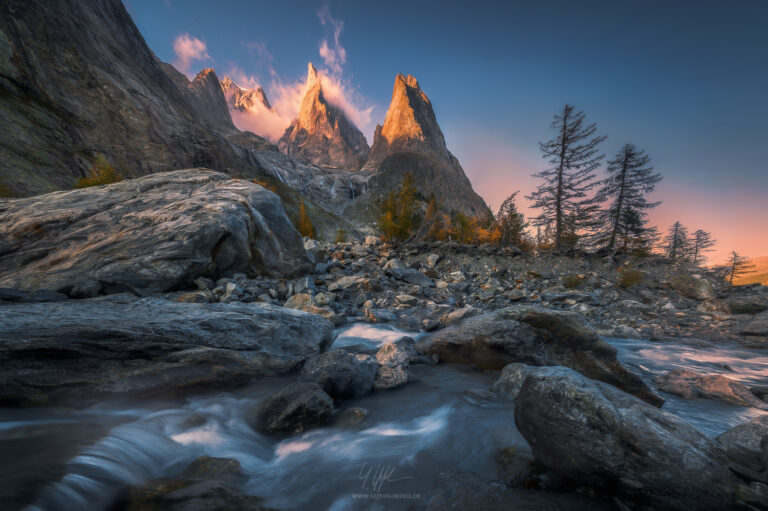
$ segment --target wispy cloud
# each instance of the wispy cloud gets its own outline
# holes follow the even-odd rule
[[[344,25],[342,21],[336,19],[332,16],[328,5],[325,5],[316,12],[321,23],[326,29],[327,37],[322,40],[319,47],[319,53],[328,68],[338,75],[342,74],[342,68],[346,61],[346,49],[341,45],[340,38]]]
[[[172,63],[175,68],[191,78],[195,75],[190,71],[193,61],[199,61],[210,60],[211,58],[207,52],[207,47],[205,42],[184,32],[175,38],[173,46],[177,59]]]

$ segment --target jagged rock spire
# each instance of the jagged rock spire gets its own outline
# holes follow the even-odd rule
[[[429,99],[421,89],[415,76],[398,74],[395,79],[391,102],[383,125],[377,125],[369,158],[364,168],[375,173],[371,181],[371,189],[380,193],[396,188],[407,171],[413,175],[421,193],[427,197],[433,193],[446,211],[456,210],[475,216],[487,215],[489,210],[483,199],[476,194],[457,159],[449,152]]]
[[[278,143],[280,150],[288,155],[309,161],[318,165],[354,170],[359,169],[368,157],[369,147],[364,136],[347,118],[341,110],[327,101],[323,92],[322,81],[315,67],[309,62],[307,74],[306,92],[302,100],[297,119],[293,121]]]

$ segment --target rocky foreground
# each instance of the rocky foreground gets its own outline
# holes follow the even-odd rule
[[[0,202],[0,400],[4,406],[62,405],[79,407],[110,399],[179,396],[240,386],[267,375],[289,374],[293,382],[273,395],[263,395],[250,423],[254,429],[273,435],[292,435],[334,421],[355,421],[366,414],[362,409],[338,415],[339,406],[371,393],[402,387],[405,400],[411,369],[420,364],[459,364],[501,373],[490,392],[509,401],[510,416],[531,447],[531,454],[507,453],[502,486],[470,474],[447,471],[416,509],[506,509],[518,502],[534,509],[767,509],[768,495],[768,422],[765,415],[711,440],[677,417],[660,409],[664,399],[616,359],[616,350],[601,337],[687,338],[694,346],[722,342],[765,348],[768,335],[768,293],[762,285],[736,289],[719,282],[701,268],[653,259],[631,260],[618,257],[533,257],[513,248],[473,247],[452,243],[388,245],[374,237],[334,245],[300,238],[275,195],[257,185],[201,169],[166,173],[96,188]],[[200,459],[173,481],[153,481],[126,494],[121,506],[131,509],[213,509],[217,506],[262,509],[260,500],[232,489],[239,469],[232,460]],[[659,389],[685,397],[705,397],[765,410],[765,388],[748,388],[724,377],[672,370],[657,381]],[[390,323],[415,334],[375,350],[356,345],[330,350],[334,327],[354,322]]]

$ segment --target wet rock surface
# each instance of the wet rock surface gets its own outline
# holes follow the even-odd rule
[[[258,429],[270,433],[300,433],[315,426],[322,424],[330,418],[333,407],[333,400],[318,384],[307,382],[297,382],[286,387],[274,395],[265,399],[256,412],[255,425]]]
[[[725,451],[716,443],[679,418],[649,405],[609,385],[590,380],[567,368],[531,368],[524,379],[515,402],[515,422],[531,447],[535,460],[562,479],[566,484],[585,485],[613,494],[641,509],[729,509],[734,507],[735,477],[729,469]]]

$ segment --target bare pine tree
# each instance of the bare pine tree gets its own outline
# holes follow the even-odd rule
[[[691,252],[691,257],[694,263],[696,263],[702,260],[706,259],[705,252],[710,252],[717,242],[712,238],[711,233],[699,229],[692,235]]]
[[[545,181],[538,189],[526,198],[534,202],[532,206],[543,211],[535,220],[536,225],[545,225],[550,222],[554,222],[554,238],[555,250],[565,249],[566,223],[571,231],[590,225],[596,209],[595,205],[587,196],[587,192],[594,187],[595,172],[605,155],[599,153],[598,145],[607,137],[595,135],[597,131],[596,124],[585,125],[585,116],[583,112],[576,112],[573,106],[565,105],[562,112],[556,115],[551,125],[558,133],[556,138],[540,144],[540,148],[550,167],[534,175]]]
[[[664,244],[668,257],[673,260],[682,259],[686,257],[688,253],[690,243],[688,237],[687,228],[678,221],[669,228],[667,235],[664,237]]]
[[[729,267],[726,278],[732,286],[734,279],[735,279],[746,274],[755,272],[756,265],[751,262],[751,260],[738,254],[733,250],[729,262]]]
[[[605,209],[601,210],[597,218],[598,230],[594,240],[599,244],[611,249],[616,249],[618,243],[631,237],[636,239],[642,236],[647,223],[647,211],[659,205],[660,202],[651,203],[646,200],[646,196],[654,191],[656,185],[662,178],[649,164],[651,159],[644,151],[638,150],[633,144],[625,144],[614,159],[608,162],[606,178],[598,183],[600,187],[594,199],[597,204],[606,204]]]

